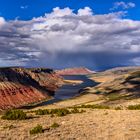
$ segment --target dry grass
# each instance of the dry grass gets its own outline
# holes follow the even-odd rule
[[[95,76],[90,78],[90,79],[95,81],[96,82],[102,83],[114,80],[116,77],[117,76],[111,76],[113,75],[110,76],[106,75],[108,76],[103,75],[105,76],[101,76],[95,77]]]
[[[128,110],[94,110],[86,109],[88,110],[84,113],[80,114],[72,114],[62,117],[55,117],[51,118],[51,117],[47,115],[32,119],[33,120],[16,121],[8,122],[10,121],[0,120],[1,127],[0,125],[0,139],[9,140],[11,137],[11,139],[15,139],[22,140],[20,139],[33,140],[42,140],[46,138],[48,139],[46,140],[58,140],[62,139],[69,140],[67,139],[85,140],[87,139],[92,140],[94,137],[94,140],[120,140],[125,139],[123,140],[132,139],[140,139],[140,112],[135,110],[134,111]],[[34,135],[30,135],[29,133],[32,128],[36,127],[38,123],[43,127],[44,131],[44,133],[42,133]],[[59,123],[59,127],[54,127],[57,129],[44,129],[50,127],[56,121],[58,125]],[[7,128],[3,129],[4,126],[9,126],[14,123],[14,127],[11,129]]]

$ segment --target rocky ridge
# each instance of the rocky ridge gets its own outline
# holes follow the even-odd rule
[[[56,70],[56,73],[60,75],[86,75],[95,73],[95,72],[83,67],[79,67],[75,68],[68,68],[61,70]]]

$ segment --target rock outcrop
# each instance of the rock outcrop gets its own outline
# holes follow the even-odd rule
[[[57,90],[62,83],[62,78],[56,74],[53,70],[49,69],[37,68],[30,69],[22,68],[0,68],[0,110],[8,109],[13,108],[20,107],[27,104],[35,102],[37,102],[44,99],[49,98],[54,95],[55,90]]]
[[[80,68],[69,68],[61,70],[57,70],[56,73],[60,75],[84,75],[91,74],[95,73],[95,72],[83,67],[78,67]]]

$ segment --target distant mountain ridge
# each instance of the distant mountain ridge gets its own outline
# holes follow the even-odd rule
[[[86,68],[82,67],[78,67],[76,68],[68,68],[60,70],[56,70],[55,72],[60,75],[83,75],[92,74],[96,72],[94,71],[92,71]]]

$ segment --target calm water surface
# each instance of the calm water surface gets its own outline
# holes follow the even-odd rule
[[[58,89],[55,93],[55,95],[53,99],[46,101],[43,102],[38,104],[35,106],[32,107],[42,106],[48,105],[54,103],[55,103],[62,100],[67,99],[74,97],[78,95],[80,95],[79,90],[80,90],[86,87],[92,87],[96,85],[97,84],[93,81],[89,79],[88,78],[86,75],[71,75],[69,76],[64,76],[63,75],[64,79],[69,80],[79,80],[83,81],[83,83],[74,85],[72,84],[63,85],[63,86]],[[31,108],[31,107],[28,107],[28,109]],[[26,108],[27,110],[27,107]]]
[[[71,75],[69,76],[64,76],[63,75],[64,79],[69,80],[78,80],[83,81],[83,83],[74,85],[72,85],[74,84],[64,85],[55,92],[55,94],[54,98],[59,99],[63,99],[61,100],[71,98],[75,96],[79,95],[79,90],[84,88],[87,87],[92,87],[96,85],[97,84],[93,81],[89,79],[88,78],[86,75]]]

